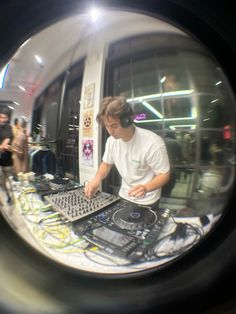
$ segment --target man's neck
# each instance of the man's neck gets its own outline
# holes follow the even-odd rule
[[[135,132],[135,126],[133,125],[127,128],[127,132],[126,133],[122,139],[124,142],[127,142],[132,139],[133,136]]]

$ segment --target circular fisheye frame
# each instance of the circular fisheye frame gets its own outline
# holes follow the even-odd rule
[[[1,210],[4,217],[24,240],[44,255],[57,262],[73,269],[92,273],[114,275],[134,274],[168,265],[191,250],[204,239],[219,221],[222,216],[234,182],[235,154],[235,141],[234,100],[232,91],[223,70],[206,48],[182,30],[162,20],[138,13],[108,9],[70,16],[48,27],[31,37],[19,48],[1,71],[0,128]],[[102,99],[106,96],[123,96],[133,112],[132,119],[123,117],[122,132],[147,130],[162,142],[170,165],[170,177],[159,191],[159,199],[149,203],[137,195],[128,200],[122,197],[123,188],[135,183],[122,181],[145,176],[149,166],[161,166],[160,152],[155,149],[153,155],[145,154],[146,160],[127,158],[125,162],[133,172],[123,174],[116,170],[125,167],[116,161],[95,195],[91,199],[84,192],[97,172],[109,135],[96,121]],[[115,158],[112,148],[106,158]]]

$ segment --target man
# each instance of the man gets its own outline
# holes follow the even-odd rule
[[[8,122],[9,122],[9,118],[7,110],[5,108],[1,108],[0,111],[0,164],[2,172],[1,184],[3,188],[7,194],[8,200],[8,204],[11,200],[10,197],[7,191],[6,184],[7,179],[11,174],[12,176],[12,163],[13,165],[11,149],[10,145],[13,138],[12,128],[11,127]]]
[[[121,187],[119,192],[119,196],[124,199],[142,205],[157,206],[159,200],[161,195],[161,187],[165,185],[168,181],[170,176],[169,171],[170,169],[168,156],[164,142],[159,136],[152,132],[135,126],[133,123],[133,112],[131,107],[123,97],[107,97],[103,99],[101,109],[97,117],[97,121],[105,127],[110,136],[107,141],[103,159],[95,176],[88,184],[85,188],[85,195],[90,198],[96,193],[102,180],[109,174],[113,164],[115,165],[122,179]]]

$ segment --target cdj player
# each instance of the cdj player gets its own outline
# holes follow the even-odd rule
[[[56,177],[58,178],[49,179],[45,176],[43,175],[39,175],[41,176],[36,176],[35,179],[32,184],[33,184],[36,189],[38,194],[44,199],[47,195],[57,194],[59,192],[64,191],[68,191],[76,189],[81,186],[79,184],[67,178],[62,178]]]
[[[74,232],[80,236],[82,236],[89,242],[95,245],[101,249],[101,252],[107,253],[117,257],[124,258],[132,262],[144,261],[152,259],[153,255],[153,250],[162,230],[170,215],[170,209],[161,209],[154,211],[148,206],[143,206],[128,202],[129,201],[120,200],[120,201],[98,214],[83,221],[74,222],[73,225]]]

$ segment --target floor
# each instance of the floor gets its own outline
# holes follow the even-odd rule
[[[58,300],[54,300],[41,289],[34,286],[21,274],[12,276],[12,272],[11,270],[16,264],[17,262],[21,270],[27,269],[23,266],[24,261],[17,261],[12,259],[12,253],[5,247],[1,245],[0,262],[0,274],[1,282],[8,283],[4,285],[0,285],[0,305],[5,305],[7,309],[10,306],[11,313],[38,314],[60,314],[71,313],[63,303]],[[215,213],[219,212],[222,207],[222,201],[218,207],[218,208],[210,206],[211,207],[206,206],[206,198],[200,198],[195,196],[196,201],[191,203],[184,197],[189,189],[189,182],[186,180],[178,180],[172,192],[171,198],[162,198],[161,206],[170,208],[176,216],[195,216],[196,214],[206,214],[209,209],[213,214],[215,209]],[[0,191],[1,212],[4,218],[15,231],[24,239],[34,247],[38,247],[41,251],[43,249],[32,236],[27,227],[24,221],[24,217],[18,213],[16,211],[13,205],[7,203],[7,198],[5,193],[1,189]],[[235,313],[230,304],[226,306],[219,312],[212,310],[203,313],[225,313],[224,308],[228,309],[231,313]]]

